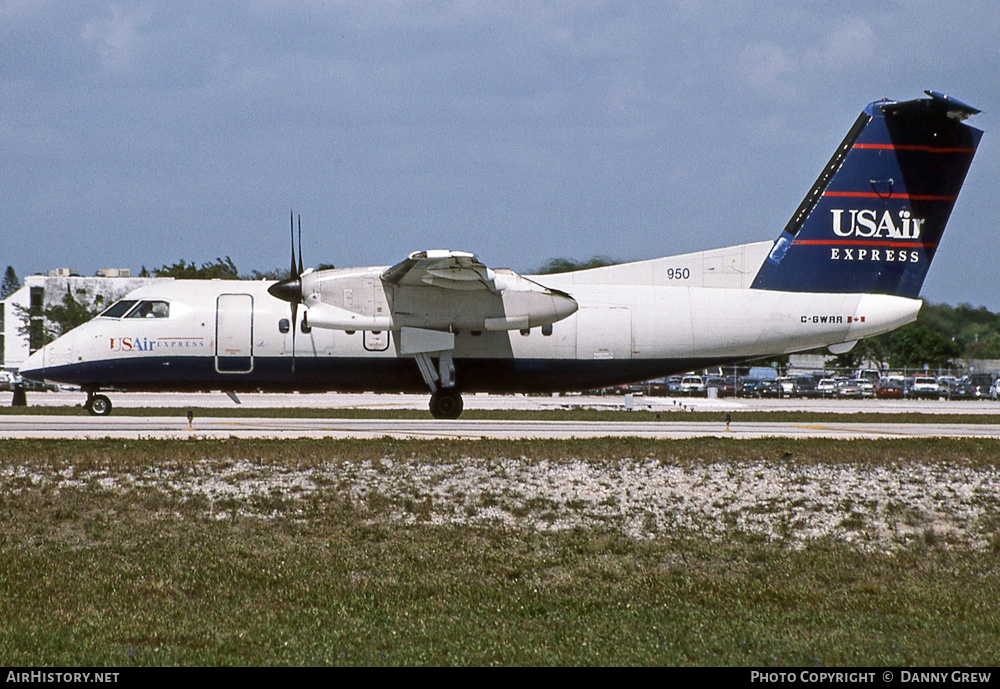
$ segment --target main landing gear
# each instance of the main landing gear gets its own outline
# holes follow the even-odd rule
[[[414,355],[424,381],[432,393],[429,404],[429,408],[433,417],[437,419],[456,419],[461,415],[464,406],[461,395],[455,387],[455,369],[450,350],[438,352],[419,352]],[[433,361],[432,354],[438,354],[437,362]]]
[[[91,415],[100,416],[106,416],[110,414],[112,409],[112,404],[110,400],[107,396],[100,394],[95,394],[89,391],[86,403],[85,401],[84,407]]]
[[[452,388],[438,390],[431,395],[429,406],[432,416],[437,419],[457,419],[461,414],[464,407],[462,398],[459,392]]]

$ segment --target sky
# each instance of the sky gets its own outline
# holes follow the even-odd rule
[[[573,1],[215,1],[0,0],[0,269],[11,264],[20,276],[64,266],[86,275],[103,268],[154,268],[184,260],[200,264],[229,256],[243,273],[289,265],[288,211],[302,215],[305,265],[391,265],[417,250],[437,248],[471,251],[487,264],[530,273],[552,258],[637,260],[776,238],[865,104],[880,99],[908,100],[937,89],[984,111],[968,122],[986,132],[920,296],[932,302],[983,306],[999,312],[1000,122],[1000,14],[992,1],[818,2]]]

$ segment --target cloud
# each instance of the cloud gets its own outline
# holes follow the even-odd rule
[[[805,33],[787,32],[779,38],[754,41],[744,47],[739,58],[739,73],[756,95],[772,98],[793,99],[810,92],[814,83],[828,83],[833,75],[841,75],[857,69],[875,56],[876,35],[869,22],[857,17],[844,17],[828,22],[821,17],[814,17],[815,22],[822,24]]]
[[[770,237],[780,227],[861,107],[880,96],[915,98],[923,88],[936,87],[979,106],[1000,99],[994,82],[996,14],[985,2],[953,8],[927,3],[912,11],[890,4],[615,2],[537,3],[513,0],[333,1],[73,0],[0,0],[0,145],[7,155],[0,176],[11,202],[0,210],[0,223],[18,233],[26,214],[34,223],[33,235],[12,236],[10,259],[23,272],[73,260],[85,271],[109,245],[120,251],[120,263],[160,264],[178,260],[174,229],[207,221],[216,231],[199,235],[205,254],[186,254],[199,261],[230,253],[240,267],[270,268],[253,243],[241,241],[247,226],[267,232],[293,204],[313,223],[353,227],[359,240],[324,247],[340,265],[384,261],[386,247],[403,251],[434,244],[444,233],[458,245],[517,268],[521,256],[510,248],[530,243],[539,261],[564,252],[563,239],[571,235],[580,257],[609,252],[608,229],[637,242],[634,258],[706,248],[706,233],[714,246]],[[106,229],[114,225],[144,228],[142,256]],[[1000,248],[986,236],[982,255]],[[989,137],[973,173],[989,154]],[[70,226],[78,242],[61,241]],[[734,207],[747,222],[731,222]]]
[[[777,97],[789,96],[792,87],[788,82],[789,78],[795,71],[795,63],[787,54],[784,48],[771,42],[763,42],[750,45],[744,49],[740,58],[739,70],[751,87],[759,93]]]
[[[840,70],[853,68],[875,56],[876,34],[869,22],[857,17],[845,17],[834,23],[831,31],[822,37],[817,49],[807,52],[806,69],[825,67]]]
[[[120,75],[128,74],[135,69],[137,54],[143,50],[142,34],[151,21],[154,9],[149,5],[131,5],[124,7],[119,4],[112,4],[108,9],[109,16],[92,18],[83,25],[80,34],[81,39],[99,54],[102,67],[112,73]]]

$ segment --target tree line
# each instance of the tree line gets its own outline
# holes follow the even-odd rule
[[[836,366],[846,368],[854,368],[868,361],[876,362],[881,368],[904,369],[921,369],[925,364],[930,368],[948,368],[956,360],[1000,359],[1000,316],[983,307],[976,307],[963,303],[956,306],[925,303],[916,321],[889,333],[862,340],[848,353],[838,356]]]

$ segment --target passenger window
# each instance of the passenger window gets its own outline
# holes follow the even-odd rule
[[[280,333],[285,334],[289,332],[290,328],[290,320],[283,318],[278,321],[278,328]]]
[[[553,328],[552,324],[548,324],[541,327],[541,332],[543,336],[552,336]]]
[[[110,306],[110,307],[100,314],[100,317],[116,318],[120,318],[126,314],[137,302],[136,300],[119,300]]]
[[[125,318],[169,318],[169,304],[164,301],[141,301]]]

